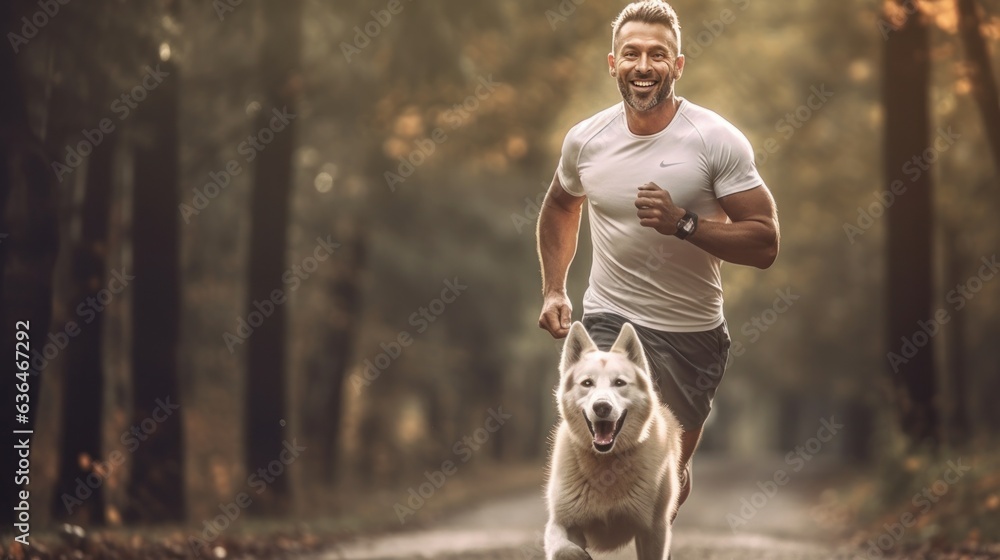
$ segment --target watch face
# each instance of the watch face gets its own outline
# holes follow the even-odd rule
[[[682,223],[681,227],[684,231],[689,233],[693,231],[694,225],[693,220],[688,219],[690,220],[686,220]]]

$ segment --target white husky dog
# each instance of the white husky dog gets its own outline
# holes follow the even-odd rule
[[[544,541],[547,560],[575,560],[592,558],[585,550],[610,551],[626,546],[634,537],[639,560],[664,560],[669,558],[672,516],[677,507],[682,429],[677,419],[657,398],[642,345],[632,325],[626,323],[609,352],[600,351],[580,322],[575,322],[570,329],[562,354],[559,383],[556,394],[561,421],[556,430],[547,486],[548,521]]]

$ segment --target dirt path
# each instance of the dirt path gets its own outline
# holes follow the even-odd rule
[[[700,458],[696,464],[695,492],[682,510],[675,525],[673,555],[674,560],[754,560],[854,560],[854,556],[836,552],[814,512],[824,476],[831,469],[820,464],[809,465],[797,474],[779,461],[770,464],[740,465],[727,461]],[[544,558],[541,545],[541,532],[546,520],[541,491],[534,491],[483,504],[451,517],[429,529],[361,539],[309,560],[377,560],[425,558],[440,559],[500,559],[523,560]],[[757,482],[772,480],[777,469],[789,470],[789,480],[753,514],[744,508],[746,524],[731,530],[730,522],[740,515],[743,499],[761,504],[763,496]],[[614,554],[593,554],[595,560],[635,559],[634,547],[630,547]]]

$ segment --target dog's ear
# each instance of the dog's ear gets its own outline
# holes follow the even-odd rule
[[[640,340],[636,331],[631,323],[625,323],[611,349],[611,352],[617,352],[626,355],[629,360],[640,368],[645,372],[649,373],[649,366]]]
[[[590,351],[597,350],[597,346],[590,337],[582,323],[576,320],[572,325],[564,344],[560,367],[560,374],[563,375],[575,364],[579,361],[582,355]]]

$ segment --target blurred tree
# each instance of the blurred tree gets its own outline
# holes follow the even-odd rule
[[[919,174],[906,173],[915,158],[922,158],[930,140],[929,81],[931,68],[929,34],[926,15],[902,0],[888,3],[887,21],[903,20],[886,38],[883,65],[883,109],[885,116],[884,159],[885,188],[893,191],[893,184],[906,185],[905,194],[898,196],[886,210],[888,223],[887,266],[887,356],[895,387],[895,403],[903,431],[914,444],[937,444],[939,436],[939,420],[933,343],[913,344],[914,335],[926,321],[933,320],[932,301],[932,235],[934,222],[932,212],[932,176],[923,161]]]
[[[31,356],[40,356],[46,343],[52,314],[53,269],[58,248],[58,226],[54,177],[49,167],[52,158],[29,125],[27,104],[14,51],[3,47],[0,51],[0,336],[13,346],[17,331],[28,331]],[[39,410],[40,373],[33,366],[27,380],[29,412],[26,423],[17,421],[13,412],[7,414],[3,422],[5,437],[15,437],[14,430],[33,430]],[[8,410],[14,411],[15,398],[14,381],[23,382],[14,375],[26,371],[16,365],[23,360],[6,359],[0,367],[4,375],[3,402]],[[14,16],[35,5],[27,1],[4,2],[0,9],[0,29],[15,29],[19,19]],[[11,475],[0,486],[0,503],[14,504],[19,487]]]
[[[950,324],[944,329],[947,366],[941,384],[947,389],[948,403],[947,433],[947,443],[951,446],[959,446],[969,441],[972,437],[972,427],[970,420],[968,391],[968,372],[967,319],[963,314],[955,314]],[[961,245],[958,228],[951,224],[947,224],[942,229],[942,241],[944,256],[944,285],[949,286],[956,286],[965,281],[964,272],[966,257]]]
[[[956,0],[959,17],[959,29],[965,48],[965,54],[969,68],[968,75],[972,83],[972,93],[980,109],[986,133],[989,140],[995,168],[1000,174],[1000,94],[993,71],[988,49],[981,30],[980,5],[974,0]]]
[[[283,3],[263,1],[258,4],[263,23],[258,69],[263,89],[254,135],[264,130],[273,140],[257,154],[250,214],[251,227],[246,312],[258,312],[261,302],[270,302],[272,310],[259,326],[255,325],[253,335],[248,341],[245,416],[245,465],[247,472],[256,472],[279,458],[284,444],[287,423],[286,312],[284,301],[272,302],[272,291],[289,287],[282,282],[286,267],[289,209],[297,126],[294,119],[284,124],[283,130],[271,132],[271,122],[282,123],[276,114],[285,111],[294,114],[302,80],[299,69],[302,16],[302,0],[291,0]],[[255,514],[280,513],[287,510],[291,487],[288,472],[269,483],[268,492],[261,495]]]
[[[102,423],[104,380],[102,365],[102,333],[103,313],[97,313],[92,305],[81,314],[77,314],[77,306],[95,300],[106,285],[108,221],[111,201],[116,136],[110,134],[93,152],[88,160],[84,199],[74,220],[79,226],[72,248],[70,293],[66,316],[80,316],[80,332],[66,349],[61,452],[53,506],[56,517],[69,518],[72,510],[72,518],[78,522],[101,523],[104,518],[103,492],[99,490],[90,498],[77,505],[63,503],[63,496],[75,496],[77,479],[84,480],[93,470],[94,461],[102,456]],[[108,88],[101,87],[101,98],[106,97]]]
[[[60,499],[63,492],[73,496],[78,478],[88,476],[102,458],[101,447],[105,383],[102,367],[101,333],[105,312],[91,313],[101,307],[90,305],[81,313],[79,306],[105,286],[107,206],[111,204],[109,186],[121,163],[112,161],[119,140],[116,132],[103,133],[97,124],[108,115],[108,100],[127,74],[130,88],[133,84],[131,72],[139,55],[119,45],[134,44],[138,36],[148,31],[148,8],[105,4],[86,6],[60,5],[58,17],[53,17],[26,43],[16,45],[23,85],[28,92],[28,112],[54,160],[50,171],[58,179],[53,195],[57,200],[60,244],[73,250],[63,252],[56,261],[55,271],[59,278],[51,298],[56,322],[53,340],[64,340],[71,321],[75,328],[56,357],[42,361],[39,367],[47,373],[40,379],[43,392],[57,399],[38,411],[46,417],[40,426],[39,443],[33,452],[42,463],[54,465],[37,473],[34,480],[46,485],[35,494],[39,503],[52,503],[56,515],[65,516],[68,510]],[[103,491],[74,507],[79,520],[98,521],[104,517]],[[37,3],[15,3],[26,18],[39,10]],[[49,438],[64,444],[59,449],[49,448]],[[92,42],[93,35],[113,38],[107,41]]]
[[[145,81],[146,97],[135,111],[135,136],[133,210],[133,233],[134,283],[131,287],[133,298],[132,368],[133,383],[131,432],[135,443],[129,449],[134,457],[129,485],[130,509],[125,512],[126,520],[151,522],[182,519],[185,513],[183,424],[180,417],[184,410],[165,410],[181,404],[177,365],[180,308],[179,239],[178,235],[179,173],[179,139],[180,67],[173,62],[170,43],[143,39],[141,43],[145,52],[161,73],[155,89],[149,90],[150,81]],[[156,20],[175,25],[179,21],[180,1],[170,0]]]
[[[344,380],[349,367],[362,310],[362,296],[361,275],[365,267],[366,241],[357,224],[350,224],[341,230],[349,233],[350,243],[340,249],[338,260],[343,264],[339,273],[335,279],[329,281],[326,288],[335,309],[324,311],[323,315],[338,315],[338,319],[323,323],[321,350],[313,352],[307,360],[303,393],[300,398],[303,435],[319,449],[317,465],[321,479],[329,484],[336,480],[338,473],[339,447],[342,439]]]

